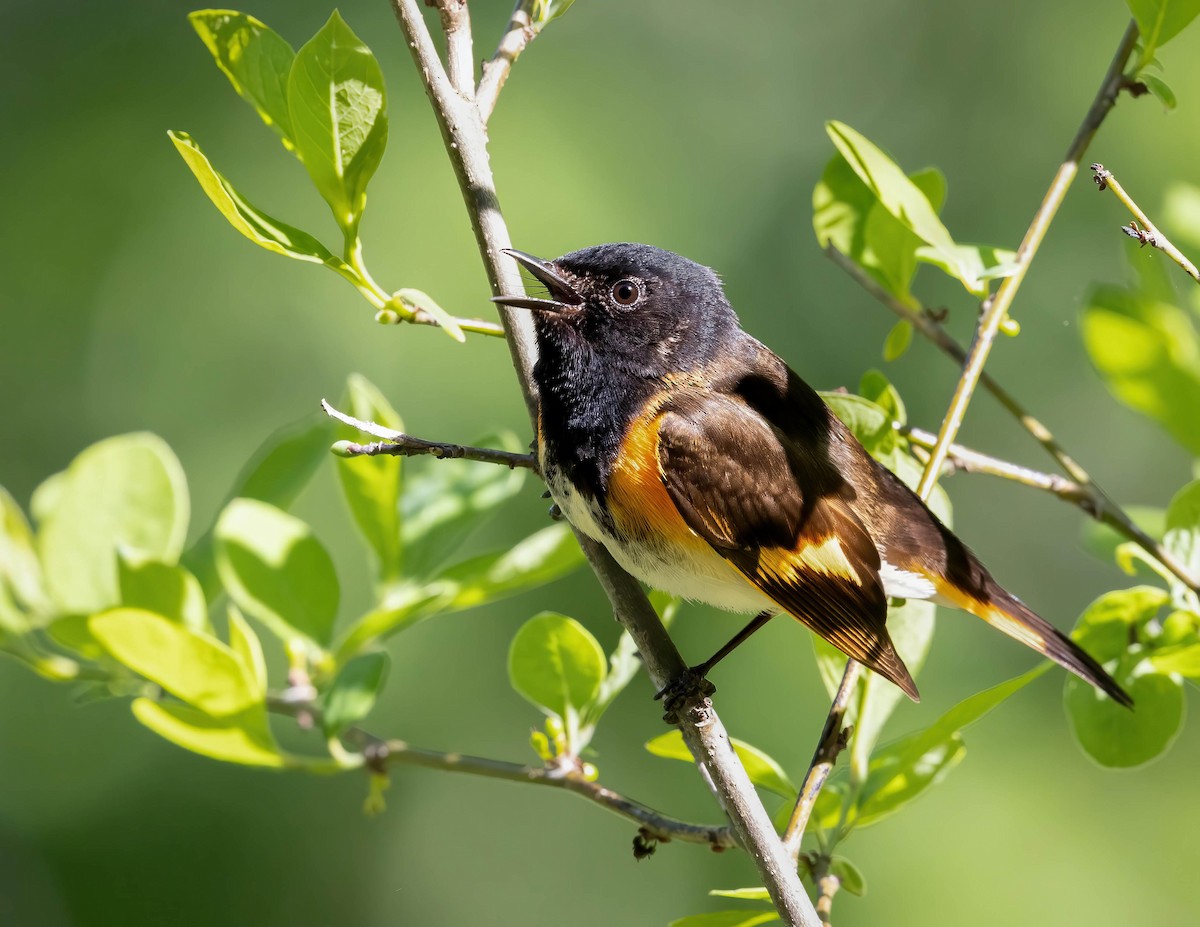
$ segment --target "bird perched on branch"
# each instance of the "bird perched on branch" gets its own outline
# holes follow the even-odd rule
[[[820,397],[773,352],[743,331],[714,271],[674,253],[637,243],[592,246],[549,262],[518,251],[507,252],[548,289],[548,299],[500,295],[495,302],[533,311],[538,353],[534,375],[540,398],[538,461],[554,500],[577,529],[602,543],[626,570],[655,588],[732,611],[760,613],[743,631],[696,671],[701,676],[772,615],[786,611],[854,659],[890,680],[915,700],[919,693],[886,628],[888,597],[928,599],[965,610],[1063,666],[1128,707],[1132,700],[1091,656],[1000,586],[976,558],[909,488],[868,453]]]

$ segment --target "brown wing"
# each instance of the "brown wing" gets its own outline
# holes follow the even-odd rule
[[[874,543],[849,506],[845,495],[852,492],[831,467],[814,458],[738,397],[711,393],[680,399],[660,418],[658,459],[665,488],[687,524],[767,596],[841,650],[893,681],[916,700],[916,686],[891,642],[885,626],[887,602],[879,577],[880,559]]]

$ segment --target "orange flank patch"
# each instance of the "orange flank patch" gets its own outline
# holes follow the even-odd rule
[[[649,540],[659,538],[672,542],[707,549],[708,545],[686,524],[663,484],[659,461],[659,417],[639,417],[622,442],[608,485],[608,507],[618,528],[624,535]]]
[[[935,578],[935,586],[939,596],[955,606],[983,620],[1007,635],[1044,654],[1047,648],[1045,637],[1015,617],[1006,613],[992,603],[984,602],[953,586],[944,580]]]

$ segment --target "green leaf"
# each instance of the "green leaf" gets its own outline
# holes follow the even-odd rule
[[[1200,12],[1200,2],[1196,0],[1125,0],[1138,26],[1142,51],[1136,70],[1141,70],[1154,56],[1155,52],[1183,30]]]
[[[725,897],[743,900],[757,900],[770,901],[770,895],[768,891],[765,887],[759,886],[725,890],[715,889],[709,891],[709,896]]]
[[[191,630],[160,615],[139,609],[117,608],[95,615],[88,619],[89,631],[113,657],[123,664],[199,710],[214,717],[237,715],[262,702],[241,661],[232,650],[219,641]]]
[[[1160,650],[1153,653],[1150,657],[1151,662],[1155,670],[1161,673],[1176,674],[1193,679],[1200,679],[1200,644],[1194,644]]]
[[[37,557],[32,530],[22,510],[7,490],[0,486],[0,586],[8,586],[15,600],[15,604],[28,611],[40,611],[48,608],[41,567]]]
[[[295,55],[291,45],[260,21],[246,14],[230,10],[199,10],[189,14],[190,22],[211,53],[218,67],[227,77],[238,94],[253,106],[265,123],[277,133],[286,148],[293,149],[290,119],[287,102],[287,79]]]
[[[420,290],[409,288],[402,288],[394,293],[393,297],[409,307],[426,312],[436,320],[441,328],[452,338],[461,343],[465,342],[465,336],[456,319],[440,306],[431,296]]]
[[[1200,338],[1189,315],[1177,307],[1114,286],[1098,286],[1089,295],[1082,319],[1082,331],[1088,354],[1110,390],[1121,402],[1159,422],[1175,439],[1194,455],[1200,456],[1200,419],[1195,410],[1200,407]]]
[[[447,611],[456,611],[481,605],[553,581],[584,563],[583,554],[569,526],[564,523],[557,523],[548,526],[523,539],[506,551],[484,554],[464,561],[445,570],[434,581],[451,593],[445,607]]]
[[[841,889],[860,897],[866,895],[866,881],[860,869],[847,858],[840,856],[834,856],[831,862],[830,870],[832,874],[838,877]]]
[[[754,785],[789,799],[794,799],[798,790],[777,762],[763,751],[743,741],[731,738],[730,742]],[[694,759],[677,728],[654,738],[644,745],[652,755],[694,763]]]
[[[225,502],[239,497],[257,499],[283,509],[289,508],[314,475],[320,464],[329,457],[329,447],[335,433],[334,420],[322,413],[314,413],[278,429],[267,437],[238,475]],[[184,562],[200,581],[205,593],[211,598],[217,594],[219,582],[216,572],[213,531],[211,527],[184,555]]]
[[[435,461],[416,475],[407,474],[401,501],[402,538],[408,575],[417,577],[428,576],[461,546],[462,541],[505,501],[517,493],[524,484],[527,471],[507,468],[493,464],[460,460]],[[510,451],[519,450],[519,442],[510,434],[485,436],[475,443],[481,446],[496,447]]]
[[[1172,499],[1166,512],[1166,528],[1163,539],[1164,547],[1187,567],[1193,575],[1200,575],[1200,480],[1196,480],[1183,487]]]
[[[217,568],[223,584],[241,609],[261,621],[283,641],[299,636],[319,645],[329,644],[339,600],[339,585],[331,559],[306,523],[266,503],[250,499],[234,499],[222,512],[215,528]]]
[[[1182,241],[1200,249],[1200,187],[1185,182],[1175,182],[1168,187],[1165,198],[1164,215],[1164,225],[1172,231],[1172,239],[1178,242]]]
[[[252,628],[234,604],[230,603],[227,609],[227,613],[230,647],[242,664],[258,699],[265,698],[268,681],[266,665],[260,641]]]
[[[246,201],[222,175],[218,173],[191,137],[187,133],[170,131],[168,135],[208,197],[234,228],[251,241],[268,250],[297,260],[325,265],[360,287],[363,282],[356,271],[332,253],[320,242],[309,234],[269,216]]]
[[[885,375],[879,370],[872,369],[865,372],[859,381],[859,395],[881,408],[892,422],[903,424],[907,421],[905,406],[898,392]]]
[[[366,187],[379,164],[387,141],[386,93],[380,66],[369,50],[335,11],[319,32],[297,52],[288,80],[287,97],[296,151],[314,183],[348,237],[355,238],[364,205]]]
[[[567,725],[569,742],[576,743],[571,733],[577,722],[579,712],[597,696],[606,671],[605,656],[596,639],[577,621],[557,613],[543,612],[525,623],[514,638],[509,651],[508,670],[511,684],[518,693],[544,712],[562,718]]]
[[[372,709],[385,681],[390,660],[386,652],[376,651],[357,656],[349,661],[341,668],[332,685],[322,698],[322,722],[326,736],[332,737],[366,717]]]
[[[907,319],[901,319],[891,329],[885,340],[883,351],[883,357],[885,361],[893,361],[898,359],[906,353],[912,342],[914,328],[912,322]]]
[[[36,540],[49,594],[62,612],[91,613],[118,603],[117,550],[135,551],[170,564],[177,561],[186,535],[189,515],[189,499],[185,475],[176,457],[162,439],[144,432],[105,439],[83,451],[55,481],[53,500]]]
[[[819,392],[821,397],[870,453],[878,458],[890,455],[897,445],[898,437],[893,425],[893,420],[888,411],[863,397],[848,393],[830,392]]]
[[[1151,93],[1163,106],[1165,111],[1176,109],[1177,101],[1174,91],[1164,80],[1154,75],[1143,73],[1138,78],[1148,88]]]
[[[1170,598],[1167,592],[1156,587],[1140,586],[1127,589],[1108,592],[1091,603],[1081,615],[1070,637],[1099,662],[1107,662],[1125,654],[1132,639],[1136,639],[1138,630],[1155,618],[1159,611],[1169,603]]]
[[[389,587],[383,601],[358,619],[347,631],[336,647],[336,657],[339,664],[344,662],[370,644],[411,627],[446,610],[455,590],[435,582],[427,587],[408,584]]]
[[[1185,710],[1185,699],[1182,684],[1173,676],[1153,671],[1151,661],[1143,661],[1128,669],[1121,665],[1113,675],[1134,700],[1136,711],[1125,709],[1087,683],[1072,676],[1067,678],[1064,700],[1076,737],[1083,748],[1100,766],[1114,768],[1132,768],[1149,762],[1168,750],[1181,729]]]
[[[336,467],[346,503],[358,528],[377,558],[379,579],[384,582],[395,579],[399,575],[401,560],[399,499],[402,475],[402,457],[379,455],[374,457],[338,458]],[[348,378],[345,402],[351,415],[361,420],[374,422],[396,431],[403,431],[400,417],[380,391],[364,377],[354,373]],[[342,424],[338,428],[338,437],[357,441],[360,436],[352,427]]]
[[[973,295],[982,296],[987,292],[986,281],[981,275],[984,266],[981,250],[956,244],[923,191],[881,150],[862,135],[843,123],[832,121],[826,124],[827,133],[846,162],[889,214],[924,243],[925,247],[917,249],[916,257],[940,267],[964,285]]]
[[[539,32],[545,25],[564,14],[573,4],[575,0],[534,0],[531,21],[533,28]]]
[[[162,704],[146,698],[137,698],[132,704],[133,713],[140,723],[171,742],[190,751],[222,761],[260,767],[282,768],[290,764],[276,746],[268,728],[265,713],[261,708],[242,715],[215,718],[186,705],[170,703]]]
[[[203,590],[195,577],[183,567],[171,564],[131,551],[118,550],[119,601],[124,606],[153,612],[180,623],[191,630],[202,633],[209,630],[207,606]]]
[[[1087,518],[1082,522],[1081,541],[1083,548],[1099,559],[1110,564],[1114,561],[1117,548],[1128,539],[1109,526],[1092,518]],[[1160,540],[1165,532],[1166,520],[1165,510],[1159,507],[1135,505],[1127,505],[1122,507],[1134,524],[1153,538]]]
[[[896,763],[890,750],[881,751],[871,762],[863,797],[859,799],[857,816],[854,820],[856,828],[869,826],[896,812],[937,784],[965,757],[966,748],[960,734],[955,734],[935,744],[911,762],[904,765]],[[898,749],[906,749],[902,740]]]
[[[774,911],[758,911],[737,910],[691,915],[670,922],[669,927],[754,927],[781,920]]]

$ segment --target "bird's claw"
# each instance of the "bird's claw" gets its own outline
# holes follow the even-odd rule
[[[717,689],[703,674],[703,667],[691,667],[656,693],[655,700],[662,700],[665,711],[663,718],[665,722],[673,725],[679,723],[679,712],[690,702],[701,700],[711,696]]]

